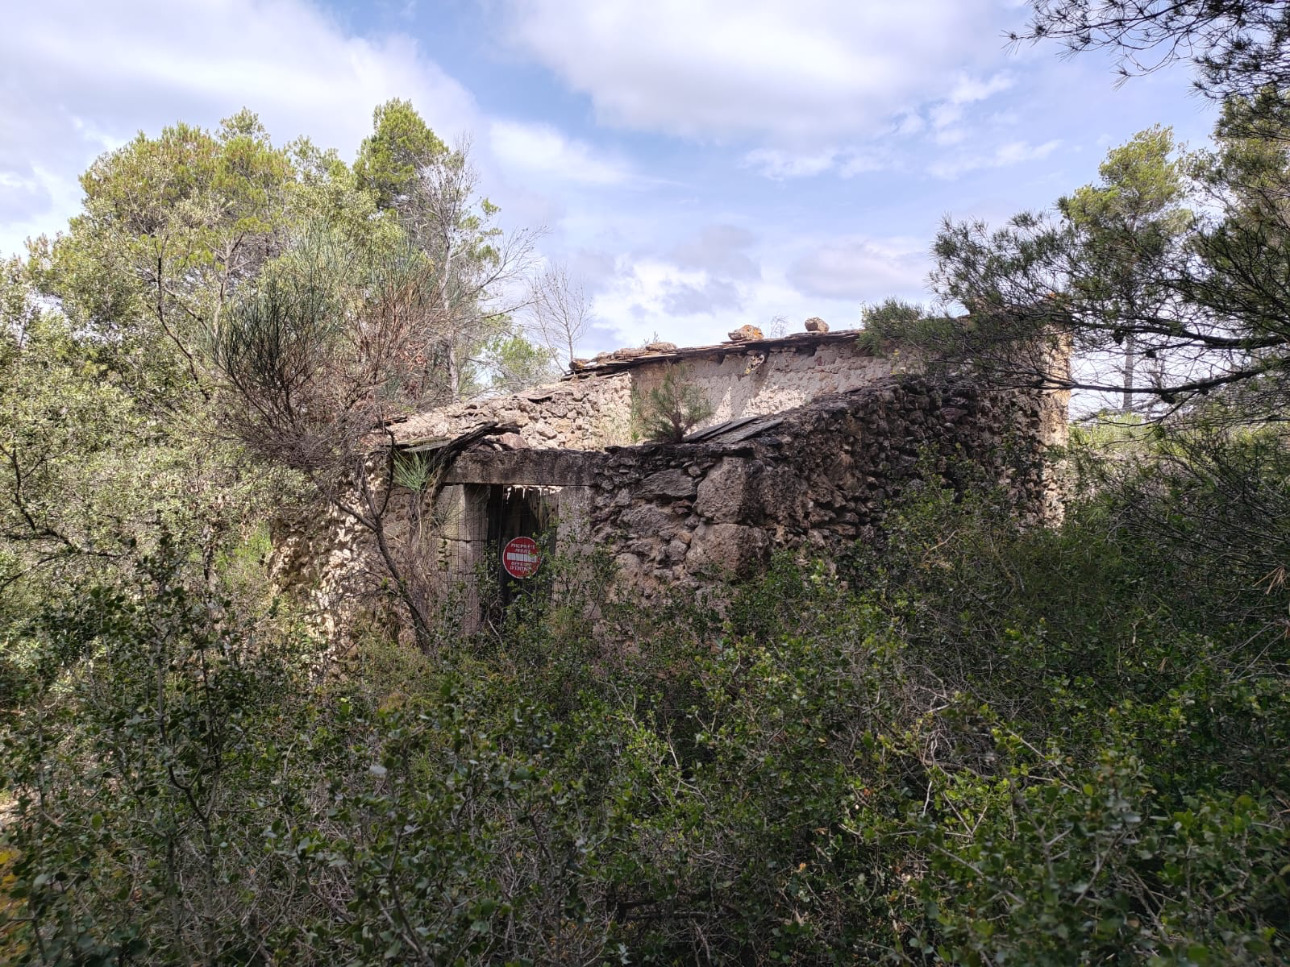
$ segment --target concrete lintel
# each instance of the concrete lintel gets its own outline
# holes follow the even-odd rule
[[[591,484],[596,469],[604,459],[604,454],[597,451],[546,449],[531,449],[499,452],[475,452],[464,454],[457,459],[445,477],[445,484],[496,484],[518,486],[587,486]]]

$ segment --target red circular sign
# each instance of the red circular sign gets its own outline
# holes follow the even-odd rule
[[[502,556],[503,568],[513,577],[522,579],[532,577],[537,571],[541,561],[541,554],[539,546],[531,537],[517,537],[508,542],[503,551]]]

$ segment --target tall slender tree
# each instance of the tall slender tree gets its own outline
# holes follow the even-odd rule
[[[1285,147],[1290,138],[1272,118],[1263,117],[1266,134],[1245,126],[1219,125],[1219,149],[1189,156],[1179,193],[1180,170],[1169,163],[1162,133],[1150,133],[1113,152],[1101,184],[1081,190],[1062,202],[1056,216],[1024,212],[996,231],[982,223],[947,222],[936,239],[933,284],[944,303],[968,308],[969,322],[918,323],[930,352],[988,368],[996,378],[1160,401],[1170,408],[1221,390],[1226,399],[1239,395],[1263,416],[1283,419],[1290,367],[1290,162]],[[1123,365],[1108,373],[1094,365],[1098,359],[1122,358],[1127,343],[1136,359],[1154,360],[1152,379],[1126,382]],[[1086,362],[1065,375],[1048,365],[1057,343],[1073,345]]]
[[[353,167],[361,186],[375,193],[379,207],[383,209],[397,208],[406,202],[423,170],[447,153],[447,147],[429,127],[409,100],[393,99],[377,107],[373,115],[374,133],[363,141]]]
[[[485,364],[488,348],[510,333],[506,316],[523,304],[525,297],[511,286],[528,268],[533,234],[528,232],[504,233],[494,222],[499,209],[478,192],[478,178],[467,141],[450,150],[430,129],[408,100],[393,100],[375,109],[373,134],[364,141],[353,168],[358,184],[373,194],[377,207],[395,221],[427,262],[438,302],[436,324],[423,330],[427,342],[416,350],[430,371],[442,374],[443,401],[476,391],[475,370]]]
[[[1111,339],[1122,348],[1121,367],[1123,382],[1121,410],[1132,413],[1136,406],[1140,359],[1138,325],[1160,317],[1172,295],[1168,285],[1168,263],[1192,216],[1182,205],[1184,194],[1181,162],[1175,156],[1171,129],[1158,126],[1139,133],[1124,145],[1111,150],[1099,168],[1100,182],[1084,186],[1058,201],[1058,209],[1075,234],[1074,244],[1078,247],[1078,271],[1069,282],[1082,302],[1098,309],[1110,329]],[[1163,364],[1155,351],[1145,350]]]

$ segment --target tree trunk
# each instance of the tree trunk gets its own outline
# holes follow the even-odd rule
[[[1125,338],[1124,348],[1125,358],[1123,370],[1124,377],[1122,399],[1122,411],[1126,414],[1134,412],[1134,381],[1136,362],[1136,335],[1130,331]]]

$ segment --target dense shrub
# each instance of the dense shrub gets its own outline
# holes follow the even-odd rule
[[[390,642],[366,641],[344,675],[329,675],[307,636],[273,608],[250,613],[220,598],[179,551],[147,558],[129,583],[95,586],[47,609],[7,645],[8,680],[23,684],[3,723],[10,813],[4,823],[4,958],[19,963],[768,963],[1157,964],[1278,963],[1290,955],[1287,816],[1290,703],[1285,585],[1280,571],[1290,518],[1280,514],[1290,463],[1277,442],[1258,437],[1148,443],[1147,462],[1121,461],[1055,530],[1019,530],[1000,494],[925,488],[892,513],[884,545],[815,565],[784,558],[717,608],[681,598],[643,606],[605,601],[603,569],[563,561],[549,570],[552,594],[527,594],[476,637],[448,639],[434,659]]]

